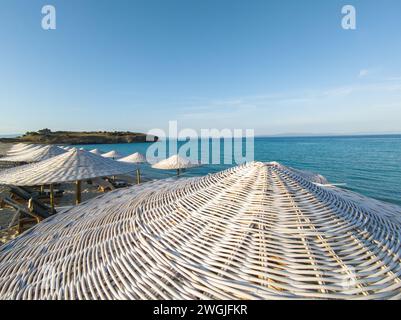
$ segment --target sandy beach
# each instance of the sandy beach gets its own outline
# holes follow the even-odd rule
[[[10,224],[16,212],[15,210],[8,207],[0,208],[0,246],[15,238],[18,234],[17,230],[17,226],[13,225],[10,229]],[[62,184],[58,187],[63,190],[64,190],[64,194],[62,198],[56,200],[56,211],[59,206],[59,210],[74,205],[75,197],[75,190],[73,184]],[[82,193],[82,202],[86,201],[102,194],[95,186],[84,183]],[[49,205],[49,199],[41,199],[41,203],[42,202]],[[7,193],[7,191],[3,191],[3,193]],[[1,196],[1,190],[0,193]]]
[[[18,219],[13,223],[12,222],[15,215],[16,211],[8,206],[2,206],[0,209],[0,246],[16,237],[18,234],[18,230],[16,223]],[[62,198],[55,198],[56,210],[60,211],[63,208],[73,206],[75,201],[75,184],[71,183],[63,183],[56,186],[56,188],[64,191]],[[83,181],[82,186],[81,202],[83,202],[93,198],[103,193],[99,190],[97,186]],[[6,155],[7,150],[11,147],[12,144],[0,143],[0,158]],[[8,187],[0,187],[0,196],[10,197],[10,193]],[[49,205],[50,199],[43,198],[39,200],[45,204]],[[0,167],[0,170],[6,169]]]
[[[0,246],[15,238],[18,234],[17,230],[17,226],[12,226],[10,229],[10,224],[16,212],[14,209],[7,207],[3,208],[0,208]],[[75,185],[72,183],[64,183],[57,186],[57,189],[64,190],[63,196],[60,198],[56,198],[56,210],[60,211],[65,208],[75,205]],[[82,187],[81,201],[84,202],[104,193],[98,190],[97,186],[91,185],[83,182]],[[7,188],[2,188],[4,189],[0,189],[0,195],[9,195]],[[49,205],[49,199],[39,199],[43,203]]]
[[[9,223],[10,223],[15,212],[12,210],[8,208],[1,208],[0,206],[0,245],[12,239],[17,235],[16,228],[14,228],[8,229]],[[11,146],[10,144],[0,143],[0,158],[5,155],[7,151],[10,147]],[[3,189],[0,189],[0,196],[4,192]]]
[[[0,157],[5,155],[7,151],[11,146],[11,144],[3,143],[0,142]]]

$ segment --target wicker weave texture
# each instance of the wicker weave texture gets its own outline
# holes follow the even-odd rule
[[[205,177],[153,182],[113,192],[63,212],[45,221],[0,249],[0,298],[7,299],[290,299],[304,298],[339,299],[385,299],[401,297],[400,262],[401,209],[333,187],[326,187],[315,184],[280,164],[251,163]]]

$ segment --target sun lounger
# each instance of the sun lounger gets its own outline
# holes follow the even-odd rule
[[[43,191],[39,191],[38,194],[38,198],[49,198],[50,196],[50,189],[44,189]],[[60,189],[54,189],[54,196],[55,198],[59,198],[63,196],[64,192],[64,190]]]
[[[114,186],[114,188],[123,188],[128,186],[128,183],[126,181],[122,180],[107,179],[108,182]]]
[[[114,190],[115,188],[111,183],[101,178],[94,178],[93,180],[92,178],[92,183],[95,185],[99,186],[99,189],[103,192],[104,192],[108,190]]]
[[[10,187],[10,192],[12,196],[12,200],[13,200],[18,203],[18,200],[29,201],[30,201],[31,205],[30,211],[42,218],[46,218],[52,215],[51,210],[50,208],[38,200],[36,195],[33,193],[31,193],[29,189],[21,187],[17,187],[13,186],[14,187]]]
[[[43,218],[39,212],[34,208],[30,209],[30,208],[17,202],[9,197],[4,196],[0,196],[0,201],[3,205],[7,205],[15,209],[15,213],[10,222],[7,228],[11,228],[18,224],[18,233],[21,233],[27,229],[26,227],[28,224],[28,228],[35,224],[40,222]]]

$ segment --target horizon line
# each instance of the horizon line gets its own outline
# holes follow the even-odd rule
[[[293,133],[271,134],[259,134],[254,136],[254,138],[297,138],[329,137],[344,137],[365,136],[388,136],[401,135],[401,132],[374,132],[376,133],[369,132],[365,133],[361,132],[354,133]],[[13,134],[0,134],[0,138],[16,138],[25,134],[21,133],[17,133]],[[168,135],[167,139],[175,139],[179,137],[169,136]],[[218,138],[216,137],[210,136],[209,138]],[[84,132],[92,132],[90,131],[81,131]],[[159,137],[160,141],[163,137]],[[80,131],[74,131],[77,132],[82,132]],[[204,139],[208,137],[203,137]],[[61,130],[64,131],[66,130]],[[97,131],[92,131],[95,132]],[[148,133],[143,133],[146,134]],[[225,137],[220,137],[223,138]],[[184,138],[179,138],[182,139]]]

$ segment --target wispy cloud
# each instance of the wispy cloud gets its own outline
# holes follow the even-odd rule
[[[389,81],[401,81],[401,76],[399,77],[390,77],[384,80]]]
[[[294,92],[270,93],[237,97],[233,97],[200,101],[196,104],[190,105],[182,109],[181,117],[186,118],[197,119],[233,118],[252,112],[258,115],[258,111],[273,110],[276,112],[282,108],[297,110],[297,108],[302,108],[332,106],[345,102],[350,103],[353,101],[359,104],[365,101],[369,103],[368,96],[382,97],[384,102],[390,99],[389,96],[395,94],[401,94],[401,78],[394,77],[392,81],[384,81],[364,83],[359,83],[329,88],[309,90]]]
[[[359,71],[359,75],[358,76],[359,78],[363,78],[367,76],[368,76],[369,72],[369,70],[367,69],[363,69]]]

